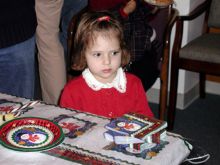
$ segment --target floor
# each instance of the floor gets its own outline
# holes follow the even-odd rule
[[[207,94],[206,99],[198,99],[191,104],[191,105],[184,110],[177,110],[176,114],[176,118],[173,132],[180,134],[184,137],[191,143],[195,146],[196,150],[192,156],[204,155],[205,154],[210,154],[210,158],[204,165],[220,165],[220,155],[219,157],[220,149],[220,95]],[[150,105],[154,113],[157,114],[158,105],[150,103]]]

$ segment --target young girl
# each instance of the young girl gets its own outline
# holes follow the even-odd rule
[[[120,23],[114,16],[107,12],[88,12],[83,15],[79,24],[75,35],[74,44],[73,64],[72,67],[75,70],[83,70],[82,75],[71,80],[65,87],[61,96],[60,105],[62,107],[70,108],[79,110],[111,118],[119,117],[128,112],[135,112],[147,115],[148,116],[154,116],[148,104],[144,90],[140,80],[134,75],[124,72],[122,68],[124,66],[129,62],[130,56],[124,41],[123,31]]]
[[[158,26],[154,27],[150,25],[154,19],[152,18],[156,15],[156,7],[153,6],[142,0],[88,0],[89,4],[89,9],[93,11],[97,11],[108,10],[112,12],[119,20],[122,23],[123,27],[125,41],[129,48],[131,53],[131,57],[129,65],[126,66],[126,70],[131,73],[132,73],[141,79],[143,86],[146,92],[154,84],[159,75],[160,71],[161,56],[162,42],[159,40],[161,35],[157,36],[156,31],[160,32],[158,30]]]

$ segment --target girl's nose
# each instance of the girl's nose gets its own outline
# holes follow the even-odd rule
[[[111,59],[109,55],[105,55],[103,59],[103,64],[108,65],[111,63]]]

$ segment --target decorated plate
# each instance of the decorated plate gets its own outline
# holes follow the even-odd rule
[[[19,151],[29,152],[45,150],[52,148],[56,146],[62,142],[64,138],[64,135],[61,127],[57,124],[47,119],[32,117],[26,117],[22,118],[18,118],[7,122],[0,127],[0,143],[7,148]]]
[[[160,7],[166,7],[174,3],[174,1],[172,0],[145,0],[146,2],[152,5]]]

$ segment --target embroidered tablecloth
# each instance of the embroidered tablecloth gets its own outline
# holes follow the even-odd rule
[[[53,165],[86,164],[129,164],[134,165],[139,164],[162,165],[175,165],[179,164],[189,155],[191,146],[179,135],[171,133],[167,133],[167,138],[159,145],[154,145],[150,147],[145,152],[139,153],[132,153],[118,147],[104,139],[103,133],[107,130],[103,127],[109,122],[109,119],[87,113],[83,113],[79,111],[62,108],[53,105],[49,105],[42,102],[33,103],[33,101],[28,99],[20,98],[0,93],[0,107],[1,113],[6,110],[16,112],[12,110],[16,108],[17,117],[35,117],[46,118],[58,123],[62,128],[65,135],[65,138],[63,142],[54,148],[45,151],[33,152],[21,152],[8,149],[0,145],[0,164],[14,165],[25,164],[43,165],[53,163]]]

